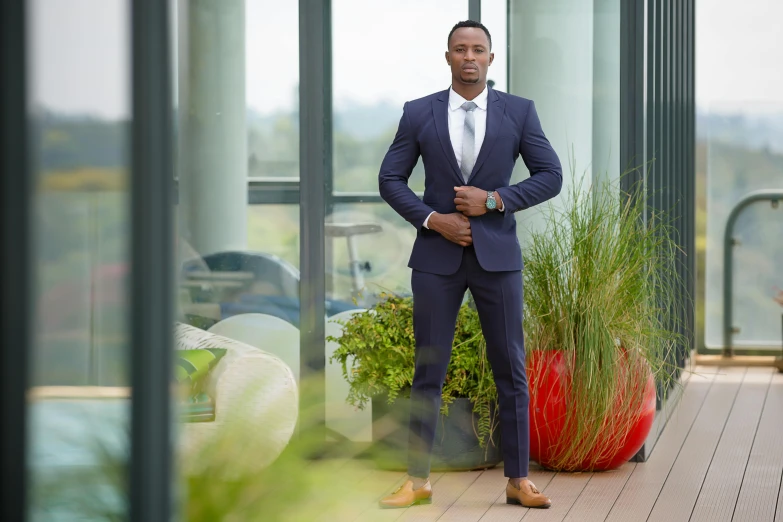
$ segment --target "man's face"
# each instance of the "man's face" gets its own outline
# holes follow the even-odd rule
[[[453,81],[465,84],[476,84],[486,81],[488,68],[494,58],[494,54],[490,52],[489,40],[485,32],[479,28],[466,27],[457,29],[453,34],[449,42],[449,49],[446,53],[446,60],[451,66]]]

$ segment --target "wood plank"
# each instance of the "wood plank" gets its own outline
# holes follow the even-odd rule
[[[472,471],[470,472],[460,472],[448,473],[443,476],[433,488],[433,501],[431,505],[418,506],[408,509],[405,512],[398,520],[407,522],[414,521],[425,521],[427,522],[436,520],[452,506],[459,498],[477,479],[483,473],[479,471]],[[437,491],[434,489],[437,485]]]
[[[622,492],[612,507],[607,520],[614,522],[637,522],[646,521],[688,435],[702,407],[714,380],[716,368],[697,368],[690,377],[676,411],[672,414],[656,444],[655,448],[648,461],[635,467]]]
[[[544,522],[555,521],[563,521],[593,476],[593,473],[557,473],[549,484],[546,490],[546,494],[552,501],[552,506],[548,509],[528,509],[522,518],[525,522],[532,521],[540,521]]]
[[[691,375],[689,368],[684,370],[667,393],[663,401],[662,408],[656,412],[655,418],[651,429],[639,453],[642,458],[642,462],[646,462],[650,457],[661,434],[673,412],[677,409],[682,398],[682,395]]]
[[[565,518],[565,521],[581,522],[604,521],[637,465],[636,463],[628,462],[616,470],[598,473],[594,473],[592,477],[578,498]]]
[[[706,476],[691,517],[693,522],[708,522],[731,521],[746,469],[764,404],[772,376],[772,369],[748,369],[732,409]]]
[[[746,368],[721,368],[717,374],[702,408],[669,474],[648,518],[650,522],[670,522],[674,520],[688,520],[696,503],[701,488],[745,374]]]
[[[781,489],[778,497],[776,514],[774,522],[783,522],[783,489]]]
[[[783,502],[779,497],[783,472],[783,444],[780,439],[783,435],[783,374],[777,372],[772,378],[766,397],[756,435],[750,454],[736,506],[734,520],[772,520],[775,515],[775,506],[777,502],[777,521],[783,520]]]
[[[480,520],[484,522],[518,522],[531,510],[515,505],[510,505],[506,504],[505,485],[500,493]],[[548,495],[550,494],[548,487],[556,473],[549,471],[543,470],[537,463],[531,462],[529,472],[529,478],[536,486],[540,490]],[[505,483],[507,478],[503,477]]]
[[[439,520],[450,522],[474,522],[480,520],[493,505],[499,497],[499,493],[504,492],[508,481],[501,467],[485,471],[445,513]]]

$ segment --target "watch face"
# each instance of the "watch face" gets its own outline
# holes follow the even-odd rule
[[[496,200],[492,197],[488,197],[487,201],[486,202],[486,207],[491,210],[493,210],[496,208],[497,204]]]

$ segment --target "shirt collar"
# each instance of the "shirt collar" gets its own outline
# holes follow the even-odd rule
[[[467,100],[457,93],[450,86],[449,93],[449,108],[453,111],[459,109]],[[475,98],[471,101],[476,102],[477,108],[487,111],[488,88],[485,84],[484,90]]]

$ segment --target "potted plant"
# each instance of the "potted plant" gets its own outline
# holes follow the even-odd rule
[[[338,345],[330,360],[339,362],[350,389],[347,401],[360,409],[372,403],[373,433],[373,447],[370,453],[380,468],[398,470],[406,468],[407,454],[409,402],[414,371],[413,298],[383,293],[375,305],[343,322],[343,334],[338,338],[328,338]],[[461,307],[456,326],[452,354],[442,394],[441,418],[438,423],[432,457],[432,471],[483,469],[495,466],[502,460],[497,417],[497,394],[486,352],[486,345],[475,308],[468,302]]]
[[[665,392],[678,371],[670,357],[683,338],[677,320],[681,306],[678,296],[683,290],[676,266],[676,243],[666,213],[648,213],[642,191],[623,195],[616,184],[604,183],[585,190],[576,183],[564,199],[564,208],[545,210],[544,229],[531,232],[525,254],[525,323],[528,379],[530,388],[531,458],[547,468],[566,471],[614,469],[633,457],[642,446],[653,423],[656,407],[656,381]]]

